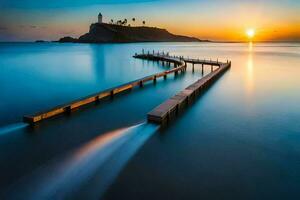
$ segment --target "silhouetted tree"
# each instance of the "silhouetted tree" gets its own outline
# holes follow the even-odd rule
[[[143,22],[142,22],[144,26],[146,23],[144,20]]]
[[[118,20],[117,23],[117,25],[122,25],[122,21],[120,20]]]
[[[112,19],[110,21],[112,25],[114,22],[114,20]]]

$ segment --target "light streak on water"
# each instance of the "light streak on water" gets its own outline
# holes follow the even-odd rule
[[[14,131],[24,128],[30,125],[26,124],[27,123],[13,123],[15,124],[11,124],[3,127],[0,127],[0,136]]]
[[[8,192],[9,198],[16,199],[63,199],[75,195],[72,199],[78,196],[75,191],[80,191],[80,187],[94,177],[100,177],[100,180],[89,189],[88,195],[92,198],[99,199],[103,194],[129,160],[151,135],[153,135],[158,128],[158,126],[145,123],[142,123],[134,126],[118,129],[101,135],[95,138],[81,147],[73,151],[69,154],[50,162],[29,175],[23,178],[17,183],[10,188],[12,189]]]

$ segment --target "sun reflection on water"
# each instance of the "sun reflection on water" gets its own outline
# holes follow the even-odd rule
[[[251,42],[249,42],[248,47],[248,51],[247,66],[246,83],[246,92],[248,97],[250,97],[252,95],[254,86],[254,74],[253,69],[254,71],[253,62],[253,43]]]

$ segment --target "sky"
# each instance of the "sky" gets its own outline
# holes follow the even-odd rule
[[[104,21],[108,22],[112,19],[117,20],[126,18],[131,25],[137,26],[142,25],[142,21],[145,20],[147,26],[165,28],[172,33],[197,37],[201,39],[207,39],[217,41],[247,41],[246,30],[251,28],[255,30],[256,34],[253,40],[258,41],[300,41],[300,0],[53,0],[49,1],[39,0],[0,0],[0,41],[24,41],[47,40],[57,40],[61,37],[66,36],[78,37],[88,31],[90,24],[97,21],[97,16],[100,11],[103,15]],[[136,18],[136,22],[131,21],[132,17]]]

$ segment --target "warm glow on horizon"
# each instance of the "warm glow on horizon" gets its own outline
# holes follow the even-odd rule
[[[251,40],[254,38],[256,32],[255,29],[249,28],[251,29],[247,29],[246,32],[247,37]]]
[[[56,40],[64,36],[79,37],[88,31],[90,24],[97,21],[97,16],[100,11],[103,15],[103,21],[109,23],[111,19],[116,20],[127,19],[129,25],[134,26],[141,25],[142,21],[146,20],[146,26],[157,27],[165,29],[174,34],[192,36],[201,39],[207,39],[213,41],[291,41],[300,41],[300,17],[299,13],[300,5],[300,1],[293,0],[288,4],[284,4],[280,1],[271,1],[267,0],[255,1],[246,0],[242,1],[224,1],[220,0],[218,4],[213,1],[197,1],[193,0],[179,1],[174,1],[171,5],[169,1],[145,0],[104,0],[108,3],[96,5],[90,0],[80,0],[76,1],[77,6],[74,7],[74,1],[66,0],[62,2],[58,0],[42,3],[38,0],[28,0],[30,4],[26,1],[10,0],[12,8],[0,8],[0,41],[21,41],[44,40]],[[52,8],[53,4],[62,6],[58,8]],[[18,7],[22,6],[22,9],[15,9],[14,5]],[[166,6],[170,8],[167,13],[165,11]],[[137,19],[135,22],[132,21],[133,17]],[[50,8],[51,12],[47,12]]]

